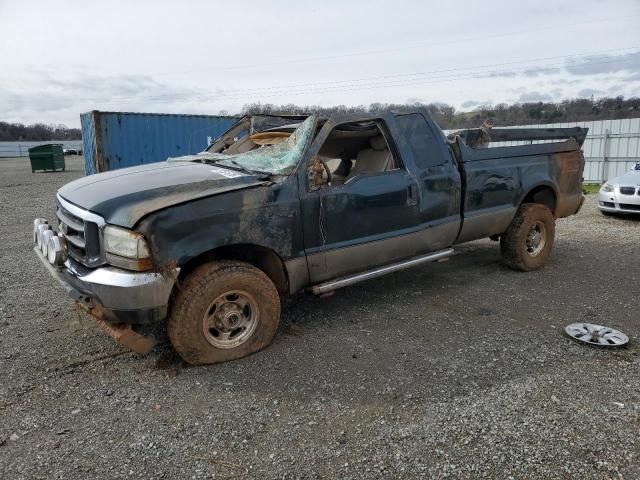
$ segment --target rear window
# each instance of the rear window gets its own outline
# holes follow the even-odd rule
[[[445,162],[445,157],[442,152],[439,142],[424,117],[420,114],[403,114],[396,117],[399,127],[403,130],[413,154],[414,160],[417,166],[421,168],[427,168],[444,164]]]

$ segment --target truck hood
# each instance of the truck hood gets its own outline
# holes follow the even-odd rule
[[[175,161],[143,165],[89,176],[64,185],[58,192],[61,197],[79,207],[86,209],[103,217],[107,223],[131,228],[146,215],[159,210],[195,199],[269,183],[260,180],[255,176],[218,166],[187,161]]]

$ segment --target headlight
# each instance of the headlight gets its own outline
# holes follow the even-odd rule
[[[608,183],[604,183],[601,188],[601,191],[604,192],[609,193],[614,191],[614,187]]]
[[[150,252],[146,241],[144,235],[121,228],[112,226],[107,226],[104,230],[103,235],[104,245],[107,261],[113,265],[128,269],[141,271],[151,269]]]

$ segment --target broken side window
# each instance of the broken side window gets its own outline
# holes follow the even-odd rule
[[[395,158],[381,128],[379,121],[368,121],[342,124],[335,127],[328,135],[318,153],[311,160],[308,168],[309,190],[315,190],[326,185],[343,185],[358,176],[393,170],[399,168],[399,164]]]

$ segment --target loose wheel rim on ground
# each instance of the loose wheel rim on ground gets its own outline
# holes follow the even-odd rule
[[[531,227],[527,234],[526,243],[527,254],[532,257],[537,257],[544,249],[546,245],[546,235],[547,233],[545,224],[541,221],[536,221]]]
[[[246,342],[254,332],[258,324],[259,314],[259,307],[252,295],[244,291],[238,290],[231,290],[217,297],[214,301],[210,303],[203,316],[203,332],[208,342],[218,348],[234,348]]]
[[[569,336],[578,341],[594,345],[605,347],[618,347],[626,344],[629,340],[628,336],[617,330],[605,326],[588,323],[574,323],[565,327],[565,331]]]

